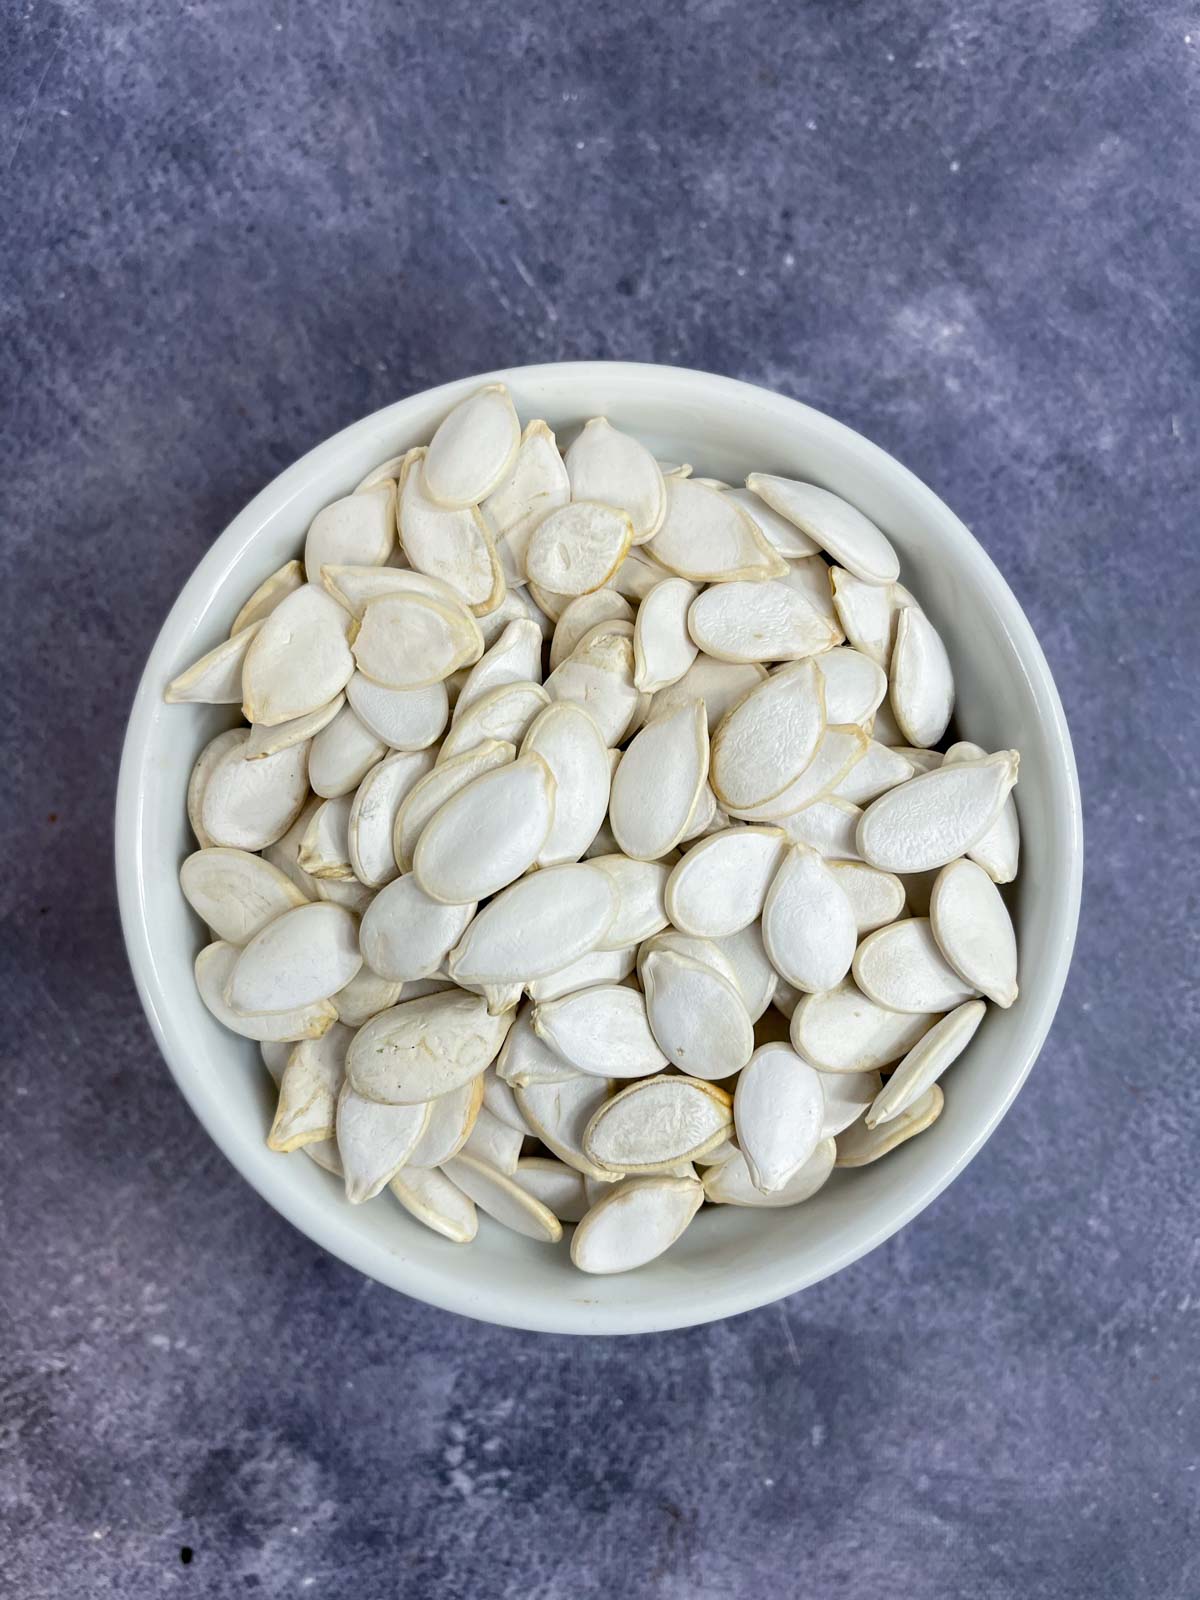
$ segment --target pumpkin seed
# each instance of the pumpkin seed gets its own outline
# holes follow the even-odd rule
[[[697,656],[697,646],[688,630],[688,613],[698,594],[696,586],[682,578],[667,578],[653,588],[639,606],[634,631],[635,684],[643,693],[656,693],[682,678]]]
[[[864,1120],[854,1124],[838,1137],[836,1163],[837,1167],[859,1167],[873,1162],[932,1125],[940,1115],[944,1102],[941,1088],[935,1083],[918,1099],[891,1121],[869,1129]]]
[[[669,569],[651,557],[646,547],[630,550],[611,579],[611,587],[624,598],[640,603],[658,583],[672,575]]]
[[[607,622],[618,621],[633,623],[634,613],[627,600],[610,587],[601,588],[575,597],[564,608],[555,625],[549,661],[552,671],[571,655],[578,644],[591,630]]]
[[[760,917],[769,887],[780,865],[785,846],[783,833],[777,828],[729,827],[708,837],[687,853],[672,871],[666,885],[664,903],[669,922],[682,931],[700,937],[718,937],[736,932]]]
[[[822,1187],[832,1173],[837,1147],[831,1137],[821,1140],[808,1160],[783,1187],[769,1194],[764,1193],[755,1186],[744,1156],[736,1150],[722,1164],[709,1167],[703,1176],[704,1197],[713,1203],[758,1208],[776,1208],[794,1205],[809,1199]]]
[[[405,875],[386,885],[374,898],[363,917],[360,938],[362,954],[373,970],[392,981],[407,981],[432,976],[463,934],[475,912],[475,903],[446,904],[428,897],[413,875]]]
[[[818,853],[809,846],[794,843],[788,850],[766,897],[762,921],[763,939],[773,967],[791,984],[806,993],[822,992],[836,986],[845,977],[854,958],[857,939],[856,918],[849,899]]]
[[[616,508],[630,517],[633,544],[643,544],[658,532],[666,513],[666,489],[662,473],[652,454],[638,440],[612,427],[606,418],[598,417],[588,422],[565,453],[565,466],[569,477],[571,496],[576,502],[597,501]]]
[[[541,757],[531,754],[482,774],[444,803],[422,830],[413,853],[413,873],[424,891],[433,899],[456,905],[481,900],[511,883],[533,865],[545,843],[553,819],[556,787],[553,775]]]
[[[938,868],[966,853],[994,823],[1017,778],[1019,758],[1015,751],[1002,751],[982,759],[948,763],[886,792],[864,811],[857,828],[858,851],[868,863],[901,874]]]
[[[400,982],[386,979],[374,972],[365,962],[353,979],[332,997],[331,1002],[338,1012],[338,1020],[356,1029],[382,1010],[391,1008],[400,1001],[405,986]]]
[[[711,968],[667,950],[651,951],[639,967],[648,1021],[655,1041],[669,1062],[692,1076],[708,1080],[723,1079],[742,1069],[750,1059],[754,1048],[754,1029],[738,988]]]
[[[407,568],[329,564],[321,569],[321,582],[327,592],[358,621],[362,620],[367,604],[379,597],[401,593],[414,593],[433,600],[453,610],[463,605],[463,596],[452,585],[437,577]]]
[[[399,869],[394,856],[393,841],[396,817],[404,800],[418,782],[433,769],[433,755],[429,750],[409,753],[397,752],[382,760],[367,773],[356,791],[347,821],[347,842],[350,863],[358,880],[372,887],[381,887],[397,877]]]
[[[348,795],[326,801],[315,810],[300,845],[297,864],[313,879],[353,879],[354,875],[349,856],[348,827],[354,798]]]
[[[281,838],[294,822],[308,798],[307,767],[308,745],[292,746],[272,756],[253,761],[244,760],[244,738],[236,743],[230,742],[214,760],[203,788],[201,803],[201,824],[206,838],[210,843],[252,851],[260,850]]]
[[[543,977],[531,979],[526,987],[530,998],[537,1002],[554,1000],[583,989],[603,984],[619,984],[635,970],[637,959],[637,946],[631,945],[614,950],[598,949]]]
[[[645,1177],[620,1184],[587,1212],[576,1229],[571,1244],[571,1260],[578,1269],[598,1276],[631,1271],[659,1257],[679,1239],[704,1201],[704,1189],[697,1180],[668,1177]]]
[[[344,1061],[351,1031],[334,1022],[321,1038],[304,1041],[292,1049],[280,1079],[277,1109],[266,1141],[269,1148],[280,1153],[287,1153],[334,1137],[338,1096],[343,1082]]]
[[[356,919],[341,907],[322,903],[307,903],[282,913],[258,931],[241,951],[229,977],[224,998],[242,1016],[288,1012],[331,997],[351,979],[362,965]]]
[[[475,700],[452,726],[444,739],[437,759],[439,765],[491,741],[519,745],[536,715],[550,702],[548,690],[535,682],[502,685],[485,693]]]
[[[609,812],[610,823],[621,850],[631,858],[645,860],[660,858],[674,847],[686,829],[709,767],[709,747],[706,718],[702,702],[696,701],[649,724],[633,738],[613,778]]]
[[[865,582],[880,584],[892,584],[899,577],[899,562],[891,543],[877,526],[854,506],[840,497],[815,485],[768,474],[751,474],[746,484],[773,509],[797,527],[838,564]]]
[[[318,898],[318,881],[298,865],[299,852],[315,814],[324,802],[319,797],[311,796],[305,802],[292,826],[272,845],[263,848],[262,857],[291,879],[307,898]]]
[[[474,1158],[494,1170],[510,1177],[515,1174],[525,1137],[524,1132],[515,1130],[495,1116],[484,1105],[480,1109],[470,1134],[462,1147],[461,1154]]]
[[[536,862],[541,868],[578,861],[594,839],[607,813],[610,791],[610,764],[608,748],[594,720],[581,706],[568,702],[553,702],[540,711],[528,729],[521,746],[521,756],[533,754],[544,760],[556,782],[553,822]]]
[[[210,848],[214,842],[203,826],[202,814],[204,794],[213,771],[221,758],[234,749],[244,751],[249,739],[249,729],[235,728],[216,735],[205,747],[197,759],[189,778],[186,799],[186,808],[190,825],[200,848]]]
[[[842,646],[822,654],[818,661],[825,683],[826,720],[835,724],[857,723],[864,726],[871,720],[887,691],[887,678],[880,666],[867,655],[854,648]]]
[[[778,1192],[811,1159],[821,1139],[825,1110],[824,1094],[820,1074],[785,1044],[770,1044],[755,1050],[738,1079],[733,1108],[737,1141],[755,1187],[766,1193]]]
[[[504,890],[475,918],[450,956],[449,971],[457,983],[521,984],[557,971],[592,950],[613,919],[617,903],[615,888],[606,874],[585,863],[548,868]]]
[[[241,951],[238,947],[219,941],[206,947],[197,956],[194,969],[197,988],[202,1001],[215,1019],[237,1035],[260,1042],[320,1038],[336,1020],[336,1009],[326,999],[299,1007],[290,1012],[249,1016],[234,1011],[225,1001],[225,989]]]
[[[778,824],[792,842],[809,845],[824,857],[851,860],[861,860],[856,842],[858,825],[863,815],[861,808],[840,798],[831,796],[808,805],[801,810],[778,819]]]
[[[1010,792],[996,818],[970,848],[967,855],[984,869],[997,885],[1010,882],[1017,876],[1020,839],[1018,817],[1014,797]],[[951,764],[962,760],[982,758],[986,754],[981,747],[965,742],[959,742],[946,751],[945,762]]]
[[[687,824],[679,842],[680,847],[691,841],[725,829],[729,824],[729,816],[718,804],[710,785],[705,781],[702,785],[689,815]]]
[[[526,587],[508,589],[498,606],[478,619],[485,646],[490,647],[499,637],[509,622],[516,620],[531,620],[537,625],[544,644],[549,643],[554,631],[554,623],[535,602]]]
[[[347,639],[350,617],[324,590],[309,583],[289,594],[270,612],[255,634],[242,666],[243,713],[249,723],[270,726],[291,720],[325,706],[345,688],[355,665]]]
[[[890,666],[897,610],[892,586],[863,580],[839,567],[833,567],[830,579],[835,610],[849,644],[860,653],[885,670]]]
[[[913,1013],[945,1012],[976,996],[977,991],[963,980],[944,960],[934,939],[928,918],[912,918],[891,924],[867,936],[858,947],[853,964],[855,982],[868,997],[894,1011]]]
[[[336,1135],[344,1172],[346,1197],[351,1204],[361,1204],[375,1197],[410,1160],[429,1121],[430,1106],[426,1104],[395,1106],[382,1104],[359,1095],[348,1083],[343,1083],[337,1102]]]
[[[589,1208],[584,1179],[580,1173],[555,1158],[539,1157],[523,1157],[518,1162],[512,1177],[514,1182],[553,1213],[563,1223],[574,1223],[580,1221]]]
[[[477,1235],[476,1205],[456,1185],[439,1170],[419,1168],[410,1163],[393,1178],[388,1186],[390,1191],[408,1213],[431,1229],[455,1243],[469,1244]]]
[[[774,510],[756,493],[747,480],[747,487],[729,490],[729,497],[735,501],[747,512],[766,541],[779,555],[790,561],[814,556],[818,550],[817,544],[791,522]]]
[[[859,938],[897,919],[905,908],[905,888],[899,878],[859,862],[830,860],[826,864],[830,872],[849,900],[854,916]]]
[[[541,1242],[556,1243],[562,1238],[562,1225],[548,1208],[510,1178],[468,1155],[460,1154],[444,1165],[446,1174],[477,1206],[502,1225],[524,1236]]]
[[[804,771],[778,795],[758,806],[731,808],[731,814],[743,820],[778,822],[828,796],[851,775],[864,757],[870,742],[862,728],[855,724],[829,725],[823,731],[814,754]]]
[[[829,991],[805,996],[796,1008],[792,1018],[790,1036],[795,1051],[823,1072],[856,1074],[884,1068],[901,1059],[938,1019],[934,1014],[909,1014],[893,1011],[870,1000],[849,978]]]
[[[375,891],[360,883],[352,877],[346,878],[321,877],[313,880],[318,899],[337,905],[357,916],[361,917],[373,899]]]
[[[795,1009],[802,997],[801,993],[781,977],[777,983],[771,1002],[772,1008],[790,1022]]]
[[[825,1073],[818,1072],[824,1095],[824,1116],[821,1129],[822,1140],[834,1138],[864,1115],[882,1089],[883,1081],[879,1071],[857,1074]]]
[[[218,938],[240,947],[282,912],[306,903],[307,897],[285,874],[256,855],[237,849],[213,847],[190,854],[180,869],[180,884],[187,901]]]
[[[898,615],[891,661],[890,688],[892,708],[909,745],[927,748],[937,743],[945,733],[954,706],[954,678],[948,655],[940,635],[920,608],[914,605],[901,608]]]
[[[241,704],[242,696],[242,675],[245,658],[262,624],[256,621],[221,642],[171,681],[164,692],[164,701],[169,703]]]
[[[604,871],[615,886],[618,904],[615,916],[600,944],[599,949],[623,950],[630,945],[636,945],[667,926],[669,919],[665,906],[665,891],[671,869],[661,861],[636,861],[619,852],[589,857],[592,865]]]
[[[576,596],[601,588],[616,571],[628,551],[632,536],[632,522],[622,510],[598,502],[577,500],[547,515],[530,537],[526,553],[526,573],[530,582],[560,595]]]
[[[986,871],[971,860],[962,858],[941,869],[930,896],[930,929],[942,955],[963,981],[1006,1009],[1017,997],[1017,948],[1011,918],[998,889]]]
[[[423,466],[427,453],[418,450],[411,452],[402,471],[398,493],[398,524],[403,551],[413,569],[448,583],[462,602],[476,615],[486,614],[499,605],[505,593],[505,581],[490,531],[477,506],[451,510],[428,495]]]
[[[869,740],[860,759],[853,764],[831,790],[833,796],[858,805],[865,805],[913,776],[916,769],[906,757],[874,740]]]
[[[324,565],[382,565],[390,556],[395,539],[396,519],[396,486],[394,480],[383,480],[378,484],[331,503],[318,512],[309,527],[304,548],[304,565],[309,583],[320,584]]]
[[[909,762],[915,773],[923,773],[936,769],[942,765],[944,758],[942,753],[938,751],[907,746],[891,746],[892,753],[900,756]],[[966,752],[972,757],[982,757],[987,753],[979,746],[966,746],[960,744],[952,748]]]
[[[555,435],[543,420],[531,421],[523,431],[516,457],[507,475],[479,507],[491,531],[506,581],[511,586],[525,583],[525,553],[532,534],[549,513],[567,504],[572,494],[566,466],[558,452]]]
[[[831,649],[837,644],[836,631],[800,591],[783,582],[769,581],[756,583],[734,582],[715,584],[698,596],[688,612],[687,627],[696,645],[710,657],[737,663],[798,660]]]
[[[310,787],[323,798],[332,799],[351,794],[386,753],[387,746],[364,726],[350,705],[344,705],[337,715],[313,740],[309,748],[308,771]]]
[[[430,1167],[443,1165],[462,1149],[471,1133],[482,1106],[484,1093],[484,1078],[481,1074],[457,1088],[428,1102],[428,1119],[420,1138],[409,1159],[410,1167]]]
[[[745,1003],[752,1022],[757,1022],[770,1004],[776,988],[778,977],[766,953],[760,924],[755,922],[736,932],[712,941],[720,955],[733,970],[735,981]]]
[[[508,1127],[520,1134],[523,1138],[530,1135],[530,1131],[519,1110],[511,1086],[499,1077],[495,1065],[488,1067],[482,1080],[484,1104],[491,1114]]]
[[[904,745],[904,736],[896,721],[889,698],[885,698],[878,707],[867,729],[877,741],[890,748],[897,748]]]
[[[304,567],[300,561],[293,560],[286,563],[269,576],[249,597],[238,612],[230,629],[231,638],[254,623],[263,621],[287,596],[303,586],[305,579]]]
[[[445,679],[452,672],[479,659],[483,650],[482,635],[473,617],[462,607],[451,608],[416,592],[400,591],[373,599],[366,606],[361,627],[352,649],[359,671],[377,683],[396,689],[417,689]]]
[[[525,1006],[520,1010],[495,1063],[497,1076],[516,1090],[537,1083],[559,1083],[582,1076],[534,1033],[532,1026],[532,1006]],[[527,1113],[518,1096],[516,1105],[528,1122]],[[532,1131],[540,1138],[540,1132],[530,1124]]]
[[[759,664],[738,664],[718,661],[700,653],[693,664],[677,682],[655,693],[650,714],[653,721],[695,699],[700,699],[705,705],[710,737],[726,714],[752,689],[767,679],[766,669]]]
[[[492,690],[513,684],[540,681],[542,674],[542,636],[537,624],[527,618],[511,621],[498,639],[470,670],[455,702],[454,721],[458,719],[470,705]]]
[[[512,1022],[512,1012],[491,1016],[483,998],[457,990],[408,1001],[378,1015],[358,1030],[347,1054],[346,1075],[359,1093],[389,1104],[409,1104],[436,1098],[481,1075],[496,1056]]]
[[[438,683],[414,690],[390,688],[375,682],[356,671],[347,684],[346,695],[359,720],[367,730],[395,750],[410,752],[428,748],[441,736],[450,713],[445,683]]]
[[[398,478],[405,459],[405,452],[386,459],[373,469],[355,486],[354,493],[365,493],[389,479],[395,482]]]
[[[599,1168],[635,1174],[647,1169],[695,1159],[727,1137],[732,1129],[732,1100],[728,1094],[714,1084],[684,1076],[666,1075],[642,1079],[616,1094],[596,1111],[584,1132],[583,1149],[588,1159]]]
[[[533,1006],[532,1025],[535,1033],[559,1056],[578,1071],[605,1078],[635,1078],[661,1071],[667,1063],[650,1029],[644,997],[639,990],[616,984],[600,984]]]
[[[819,667],[810,659],[786,666],[750,690],[723,718],[712,739],[711,783],[718,800],[727,808],[759,806],[778,795],[798,778],[812,760],[825,727],[824,686]]]
[[[586,635],[569,657],[551,672],[545,683],[545,692],[550,699],[578,704],[590,714],[596,722],[608,747],[616,746],[625,737],[642,699],[634,681],[634,654],[632,638],[617,630],[621,625],[615,622],[601,625]]]
[[[243,754],[247,760],[261,759],[297,744],[305,743],[316,736],[334,720],[345,705],[346,697],[344,693],[340,693],[325,706],[315,711],[272,727],[252,727]]]
[[[454,507],[473,507],[498,490],[510,474],[521,443],[521,427],[505,384],[494,384],[485,386],[456,405],[440,423],[431,440],[425,465],[426,490],[439,505]]]
[[[419,780],[401,803],[394,826],[393,847],[396,860],[402,872],[411,872],[413,852],[424,828],[432,817],[446,802],[481,775],[513,761],[517,752],[510,742],[487,739],[461,755],[437,763],[431,772]]]
[[[866,1128],[871,1129],[888,1124],[915,1104],[955,1061],[974,1037],[986,1010],[983,1001],[971,1001],[957,1007],[932,1027],[905,1057],[876,1096],[866,1114]]]
[[[670,478],[666,480],[666,512],[662,526],[646,547],[653,559],[676,575],[696,581],[727,581],[740,578],[767,578],[783,576],[786,566],[743,507],[720,492],[692,479]]]

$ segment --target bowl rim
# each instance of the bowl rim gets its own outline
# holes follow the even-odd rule
[[[359,419],[318,444],[269,481],[220,533],[189,576],[158,631],[137,686],[123,742],[115,807],[115,863],[120,919],[136,989],[162,1057],[193,1112],[238,1173],[286,1220],[340,1260],[382,1283],[436,1307],[497,1325],[537,1332],[580,1334],[647,1333],[698,1325],[755,1309],[822,1281],[873,1250],[924,1210],[969,1164],[1006,1114],[1037,1058],[1061,1000],[1075,944],[1082,888],[1082,810],[1076,764],[1066,716],[1048,663],[1024,610],[987,552],[939,496],[887,451],[827,413],[761,386],[699,369],[640,362],[566,361],[499,368],[418,391]],[[216,579],[257,534],[331,465],[349,441],[376,431],[382,436],[411,409],[451,404],[483,383],[530,384],[542,377],[587,379],[599,375],[650,385],[695,380],[732,403],[768,405],[807,428],[829,431],[845,450],[901,482],[920,508],[953,530],[970,577],[986,584],[1045,716],[1055,789],[1065,804],[1065,899],[1059,906],[1062,929],[1036,1012],[1026,1018],[1019,1063],[1015,1063],[1007,1092],[953,1156],[928,1173],[904,1205],[831,1252],[819,1271],[778,1266],[747,1284],[706,1289],[702,1302],[682,1299],[680,1311],[643,1307],[600,1308],[581,1297],[543,1303],[513,1292],[503,1304],[472,1289],[469,1272],[435,1271],[393,1255],[385,1261],[329,1207],[327,1213],[283,1186],[245,1170],[234,1140],[191,1091],[178,1065],[187,1045],[174,1026],[154,953],[142,890],[141,847],[146,798],[142,761],[167,667],[177,655],[179,633],[207,607]]]

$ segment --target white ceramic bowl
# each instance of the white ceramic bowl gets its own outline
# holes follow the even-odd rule
[[[558,1333],[634,1333],[690,1325],[744,1311],[807,1287],[861,1257],[913,1218],[965,1167],[1006,1112],[1038,1054],[1060,999],[1076,933],[1082,862],[1080,802],[1073,753],[1058,694],[1032,629],[992,561],[940,499],[886,453],[829,416],[762,389],[698,371],[622,363],[561,363],[470,377],[389,406],[319,446],[271,483],[217,539],[173,606],[149,658],[133,707],[122,758],[116,817],[116,860],[121,914],[135,979],[162,1052],[185,1097],[222,1150],[258,1192],[311,1239],[375,1279],[435,1305],[496,1323]],[[271,570],[300,553],[307,524],[319,508],[350,489],[376,462],[429,438],[448,407],[486,381],[507,382],[522,418],[543,417],[562,432],[599,413],[641,437],[660,455],[734,482],[754,468],[817,482],[850,499],[886,530],[900,552],[903,578],[940,628],[955,667],[960,734],[988,747],[1020,750],[1021,872],[1012,897],[1020,950],[1021,998],[1007,1013],[992,1008],[968,1051],[947,1076],[945,1111],[934,1128],[867,1169],[839,1171],[812,1201],[788,1210],[708,1209],[667,1256],[632,1274],[594,1279],[574,1271],[565,1248],[536,1245],[482,1218],[478,1239],[465,1249],[417,1225],[386,1193],[368,1206],[350,1207],[336,1182],[307,1160],[272,1154],[264,1144],[273,1095],[256,1046],[221,1029],[198,999],[191,970],[205,933],[178,891],[177,867],[194,846],[184,811],[187,777],[203,742],[236,719],[229,708],[163,705],[162,689],[172,676],[222,638],[245,597]]]

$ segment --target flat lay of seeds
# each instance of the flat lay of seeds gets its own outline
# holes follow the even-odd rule
[[[240,706],[246,724],[219,734],[197,755],[185,803],[198,848],[180,865],[180,889],[211,937],[196,959],[197,991],[218,1022],[258,1044],[279,1098],[264,1140],[282,1155],[303,1152],[342,1185],[347,1203],[393,1205],[450,1242],[470,1243],[485,1222],[566,1252],[584,1273],[630,1272],[661,1255],[709,1208],[798,1206],[836,1172],[878,1160],[931,1125],[989,1005],[1006,1008],[1018,998],[1018,953],[1004,888],[1018,872],[1017,754],[956,739],[952,664],[935,626],[906,587],[888,536],[858,508],[817,485],[759,472],[733,488],[664,462],[606,418],[592,418],[563,447],[543,419],[520,420],[506,387],[491,384],[453,408],[426,445],[391,458],[297,532],[297,555],[249,594],[227,638],[165,686],[166,701]]]

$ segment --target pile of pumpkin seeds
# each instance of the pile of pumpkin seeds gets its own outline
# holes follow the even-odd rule
[[[854,506],[815,485],[754,473],[740,489],[665,463],[602,417],[586,423],[563,453],[544,420],[522,427],[505,386],[489,385],[453,408],[427,446],[387,461],[313,519],[302,552],[249,596],[225,641],[173,681],[166,699],[240,705],[247,725],[217,735],[198,756],[186,801],[199,848],[181,865],[182,892],[214,936],[194,968],[203,1002],[228,1029],[258,1042],[279,1094],[268,1146],[306,1154],[341,1180],[352,1204],[388,1193],[416,1219],[457,1243],[476,1236],[478,1210],[529,1238],[555,1244],[572,1223],[571,1260],[587,1273],[629,1271],[678,1240],[704,1204],[779,1208],[809,1199],[838,1167],[869,1164],[932,1125],[944,1104],[940,1079],[979,1028],[987,1001],[1005,1008],[1017,998],[1015,935],[999,886],[1017,873],[1016,752],[946,741],[955,699],[951,667],[939,633],[905,587],[888,537]]]

